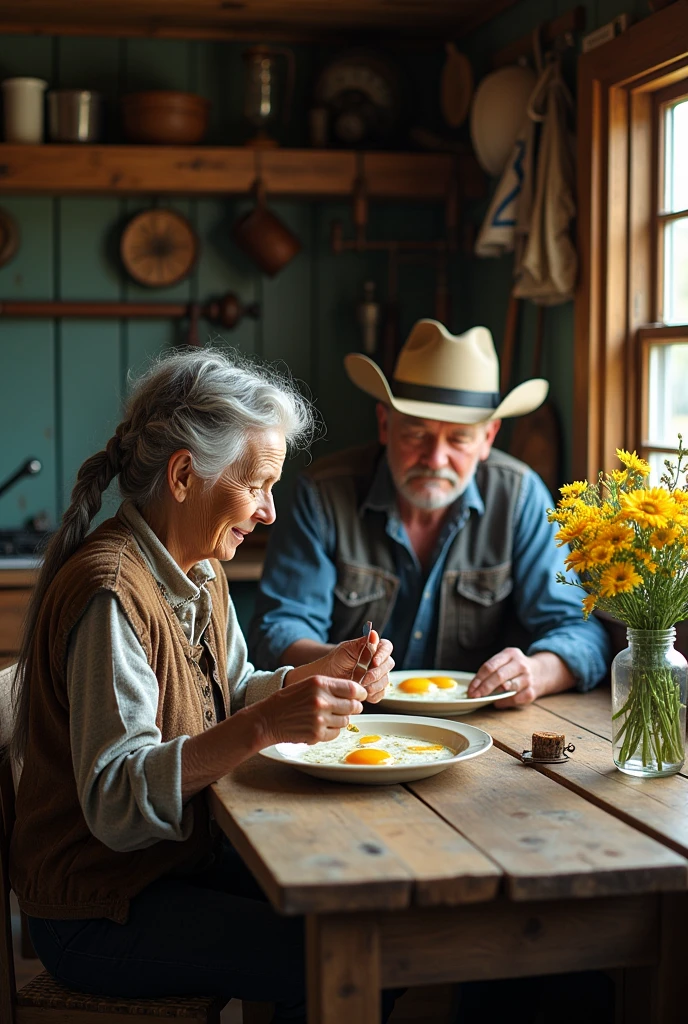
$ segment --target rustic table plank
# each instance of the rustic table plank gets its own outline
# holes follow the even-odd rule
[[[502,871],[483,853],[402,786],[373,787],[338,784],[312,778],[289,767],[256,756],[211,787],[211,806],[221,828],[226,832],[277,910],[290,914],[362,909],[398,908],[415,903],[422,905],[465,903],[495,899],[501,884]]]
[[[579,694],[568,692],[541,699],[538,704],[558,717],[596,733],[610,742],[612,741],[611,694],[608,688],[599,688],[589,693]],[[678,775],[688,779],[688,769],[685,764]],[[577,701],[575,697],[584,698]]]
[[[530,767],[528,771],[541,774],[559,783],[649,836],[684,856],[688,856],[688,779],[682,775],[650,780],[632,777],[618,771],[613,764],[610,741],[599,734],[566,721],[566,738],[575,744],[576,750],[565,764]],[[476,716],[476,724],[490,732],[499,747],[517,757],[529,743],[525,739],[534,731],[558,728],[559,717],[554,715],[555,698],[550,698],[546,709],[539,703],[519,711],[483,712]],[[578,696],[583,703],[588,699],[588,694]]]
[[[688,888],[688,863],[684,858],[565,787],[525,765],[505,751],[494,748],[486,756],[453,767],[436,776],[408,785],[411,790],[505,871],[507,896],[514,900],[570,899],[681,890]],[[494,736],[501,735],[496,723],[491,730]]]
[[[544,698],[537,702],[539,706],[563,719],[597,734],[611,743],[612,737],[611,704],[611,693],[608,687],[601,687],[584,694],[577,693],[570,691]],[[679,775],[688,778],[688,772],[685,765]]]
[[[543,698],[537,702],[537,706],[546,709],[564,720],[595,733],[611,742],[612,736],[611,709],[611,694],[609,688],[603,687],[583,694],[571,691]]]
[[[370,926],[377,928],[383,986],[410,985],[520,977],[578,970],[657,966],[660,956],[661,896],[636,896],[599,899],[534,902],[526,904],[499,900],[489,904],[465,907],[459,910],[414,908],[376,915]]]

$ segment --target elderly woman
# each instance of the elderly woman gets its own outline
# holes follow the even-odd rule
[[[317,663],[260,673],[249,662],[219,559],[230,559],[257,524],[275,521],[272,488],[279,479],[287,448],[307,441],[313,430],[313,412],[287,379],[212,350],[176,353],[155,365],[134,389],[125,418],[105,448],[82,464],[63,522],[48,549],[31,606],[17,673],[15,754],[23,760],[12,849],[12,882],[45,968],[68,986],[100,994],[128,996],[210,994],[278,1002],[275,1020],[303,1019],[303,945],[301,921],[277,916],[210,818],[203,789],[259,750],[278,741],[319,741],[335,737],[366,700],[380,700],[392,662],[390,643],[370,634],[377,651],[361,684],[349,680],[365,638],[338,645]],[[124,500],[116,515],[86,536],[105,489],[116,476]]]

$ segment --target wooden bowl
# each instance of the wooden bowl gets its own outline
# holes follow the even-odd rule
[[[195,94],[168,90],[161,90],[130,94],[122,98],[123,129],[127,140],[134,142],[170,145],[185,145],[199,143],[203,138],[207,129],[210,104],[208,100]]]

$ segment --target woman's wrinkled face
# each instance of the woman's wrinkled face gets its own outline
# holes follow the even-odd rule
[[[276,520],[272,489],[280,477],[286,453],[285,435],[278,427],[252,432],[248,435],[243,455],[225,470],[215,484],[210,487],[200,481],[186,510],[187,522],[192,522],[196,537],[194,546],[202,558],[213,557],[222,560],[232,559],[237,548],[258,523],[270,524]]]

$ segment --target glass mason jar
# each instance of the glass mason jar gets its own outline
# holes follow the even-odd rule
[[[659,777],[674,774],[680,770],[685,760],[686,702],[688,684],[688,662],[674,647],[676,632],[674,627],[660,630],[627,629],[629,646],[618,654],[613,661],[611,674],[612,700],[613,752],[616,767],[627,774],[643,777]]]

